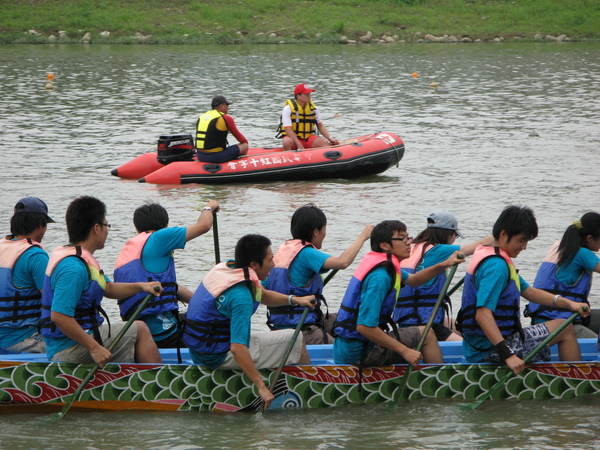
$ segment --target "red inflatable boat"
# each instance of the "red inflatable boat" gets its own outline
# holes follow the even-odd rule
[[[161,157],[161,148],[166,146],[159,140],[158,157],[156,152],[143,154],[112,171],[112,175],[157,184],[175,184],[198,183],[208,184],[242,182],[307,180],[329,178],[352,178],[380,173],[399,163],[405,152],[403,140],[398,136],[387,132],[379,132],[342,142],[340,145],[299,151],[284,151],[280,148],[254,148],[249,150],[248,155],[222,164],[199,162],[193,155],[193,142],[190,135],[174,136],[169,141],[167,136],[161,136],[162,141],[183,145],[187,161],[170,161],[169,157]],[[163,156],[166,151],[162,148]]]

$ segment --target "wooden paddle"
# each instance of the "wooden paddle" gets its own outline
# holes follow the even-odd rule
[[[220,263],[220,251],[218,233],[218,229],[217,216],[216,212],[213,212],[213,232],[214,248],[216,265]]]
[[[99,365],[95,364],[82,381],[71,397],[71,399],[67,402],[59,413],[54,414],[50,417],[50,421],[57,421],[64,417],[73,404],[79,397],[85,387],[99,369]],[[145,308],[147,304],[153,295],[150,293],[145,297],[115,338],[107,348],[108,351],[112,351],[120,341],[125,334],[139,315]],[[161,291],[159,287],[155,285],[154,290],[157,292]]]
[[[303,312],[298,323],[288,346],[283,357],[281,362],[269,387],[269,391],[272,393],[281,374],[286,364],[288,358],[293,348],[299,334],[304,324],[306,318],[310,309],[309,307],[305,307]],[[316,303],[316,299],[312,299],[310,303],[314,304]],[[266,411],[264,409],[264,403],[262,409],[263,415]]]
[[[417,346],[415,350],[420,352],[430,330],[436,315],[446,295],[448,288],[457,269],[458,264],[454,264],[451,268],[446,280],[435,304],[431,315],[427,323],[424,328]],[[400,382],[398,387],[394,393],[393,400],[396,404],[403,400],[407,400],[405,393],[406,387],[413,370],[413,366],[409,364]],[[458,255],[459,259],[464,259],[464,255]]]
[[[523,359],[524,363],[526,364],[538,353],[579,316],[579,312],[575,312],[552,333],[548,336],[530,353]],[[503,377],[486,392],[473,402],[469,404],[462,405],[464,408],[473,410],[477,408],[486,400],[491,397],[493,393],[501,387],[514,375],[513,371],[509,369],[509,372]],[[508,368],[508,365],[504,365],[503,368]],[[584,311],[587,311],[587,307],[584,307]]]

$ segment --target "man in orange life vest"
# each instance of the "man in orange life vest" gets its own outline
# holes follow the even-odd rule
[[[66,213],[66,222],[70,245],[60,246],[51,254],[45,277],[42,295],[41,332],[45,339],[47,357],[53,361],[61,361],[79,364],[95,363],[102,369],[109,361],[120,362],[161,363],[161,356],[146,324],[136,320],[110,352],[107,348],[117,336],[126,323],[103,324],[101,303],[104,298],[123,298],[142,291],[158,296],[163,292],[159,282],[118,283],[109,281],[92,253],[104,247],[111,226],[106,219],[106,205],[101,201],[91,196],[81,196],[71,202]],[[154,288],[159,287],[158,293]]]
[[[331,145],[339,145],[339,141],[333,138],[321,120],[318,108],[314,104],[311,100],[311,93],[316,91],[303,83],[296,86],[294,90],[294,99],[287,100],[282,111],[278,137],[283,136],[282,141],[283,150],[297,150],[324,147]],[[321,137],[315,134],[316,127],[323,137]]]
[[[533,212],[530,208],[510,205],[503,210],[493,227],[494,242],[491,246],[479,245],[467,266],[461,306],[456,322],[463,334],[463,351],[467,362],[504,363],[517,375],[525,369],[524,359],[541,342],[559,327],[566,319],[556,319],[528,327],[522,328],[520,321],[520,297],[545,306],[551,306],[579,313],[584,317],[591,314],[583,309],[587,304],[572,301],[559,295],[555,295],[529,285],[517,272],[512,261],[526,248],[529,241],[538,236],[538,226]],[[550,360],[550,346],[557,343],[560,361],[579,361],[581,354],[572,323],[538,353],[530,358],[531,362]]]
[[[41,294],[46,268],[49,258],[41,243],[47,229],[47,223],[55,223],[48,215],[48,208],[43,201],[35,197],[22,198],[16,205],[10,225],[11,234],[0,241],[0,299],[2,297],[0,315],[0,347],[10,352],[44,353],[47,349],[37,326],[41,311]]]

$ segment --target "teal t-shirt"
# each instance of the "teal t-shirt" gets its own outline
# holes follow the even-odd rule
[[[289,270],[290,283],[299,287],[305,286],[314,275],[315,274],[320,274],[323,268],[324,263],[330,256],[312,247],[307,247],[300,252],[294,260]]]
[[[460,246],[456,245],[438,244],[426,253],[424,258],[422,262],[417,267],[417,271],[420,271],[426,268],[433,266],[446,260],[455,252],[460,250]],[[436,276],[422,286],[430,286],[435,282]]]
[[[475,278],[475,285],[477,289],[477,295],[476,308],[485,307],[491,310],[492,312],[496,310],[498,299],[508,284],[509,269],[505,261],[499,257],[492,257],[483,261],[477,270]],[[465,358],[469,362],[477,362],[481,360],[493,350],[493,345],[489,339],[485,336],[465,335],[463,337],[463,350]],[[520,286],[520,291],[523,292],[530,286],[519,274]]]
[[[66,257],[59,262],[54,269],[50,279],[51,287],[54,293],[51,310],[69,316],[73,317],[78,303],[82,294],[90,287],[91,282],[86,265],[79,258],[73,257]],[[51,338],[43,337],[46,344],[46,352],[49,359],[59,352],[77,344],[77,342],[67,337],[63,338]],[[105,280],[107,283],[111,281],[104,275]],[[88,334],[92,334],[93,330],[87,330]]]
[[[387,270],[383,267],[379,267],[368,274],[364,279],[361,285],[360,294],[361,303],[358,314],[357,325],[363,325],[369,327],[377,327],[379,323],[381,312],[385,298],[392,288],[392,280]],[[359,364],[363,350],[364,341],[356,339],[349,339],[337,337],[334,342],[334,362],[338,364]],[[402,269],[402,283],[408,278],[409,274]],[[367,352],[370,352],[373,347],[373,342],[368,342]]]
[[[31,247],[20,256],[13,268],[13,280],[16,287],[23,288],[29,288],[34,286],[41,291],[43,287],[43,283],[46,269],[49,257],[46,251],[39,247]],[[15,327],[13,323],[7,322],[0,323],[0,348],[8,348],[30,337],[38,331],[36,326]]]
[[[142,259],[144,267],[151,272],[157,273],[164,272],[168,267],[172,253],[176,249],[181,249],[185,248],[186,242],[185,238],[186,234],[186,227],[167,227],[152,233],[149,237],[142,252]],[[164,313],[143,315],[140,319],[146,323],[151,333],[158,342],[166,339],[172,336],[177,330],[177,317],[173,312],[169,311]],[[160,334],[160,339],[155,338]]]
[[[255,301],[249,289],[243,284],[238,284],[227,290],[216,299],[215,304],[220,313],[231,320],[230,325],[230,343],[241,344],[249,348],[251,332],[251,318],[254,312],[254,305]],[[224,361],[228,352],[211,354],[207,353],[200,353],[190,349],[190,354],[194,363],[204,365],[212,369],[219,367]]]
[[[572,285],[576,283],[584,271],[593,271],[596,266],[600,263],[600,258],[593,252],[587,248],[581,247],[575,256],[567,265],[563,265],[559,267],[556,276],[559,281],[568,285]]]

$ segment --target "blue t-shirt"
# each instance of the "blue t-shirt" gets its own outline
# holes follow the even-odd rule
[[[21,288],[37,287],[40,291],[42,290],[45,273],[49,257],[46,251],[39,247],[31,247],[20,256],[13,268],[13,281],[16,287]],[[15,327],[10,322],[0,323],[0,348],[8,348],[30,337],[38,331],[36,326]]]
[[[144,268],[151,272],[157,273],[164,272],[168,267],[172,253],[176,249],[181,249],[185,248],[186,242],[186,227],[167,227],[152,233],[147,240],[142,252],[142,259]],[[177,330],[177,316],[171,311],[158,314],[150,314],[140,317],[147,325],[150,331],[153,336],[159,335],[170,329],[171,331],[161,336],[161,340],[165,340],[174,334]]]
[[[460,246],[456,245],[442,244],[438,244],[428,251],[425,255],[422,262],[417,266],[417,272],[425,269],[447,260],[453,253],[460,250]],[[430,286],[435,282],[436,276],[422,286]]]
[[[593,271],[596,266],[600,263],[600,258],[593,252],[587,248],[581,247],[569,264],[560,266],[557,272],[556,276],[559,281],[568,285],[572,285],[576,283],[584,271]]]
[[[392,280],[387,270],[383,267],[379,267],[368,274],[364,279],[361,285],[360,295],[361,301],[358,314],[357,325],[362,325],[373,328],[379,326],[381,311],[384,300],[392,288]],[[359,364],[363,350],[364,341],[356,339],[348,339],[337,337],[334,342],[334,362],[338,364]],[[402,283],[408,278],[409,274],[402,269]],[[367,351],[369,353],[375,344],[369,341]]]
[[[91,281],[89,277],[88,269],[84,263],[78,258],[74,257],[66,257],[59,262],[54,269],[50,279],[51,287],[54,293],[51,310],[69,316],[73,317],[78,303],[82,294],[90,287]],[[43,337],[46,344],[46,352],[49,359],[59,352],[77,344],[77,342],[67,337],[63,338],[51,338]],[[104,274],[104,278],[107,283],[111,281]],[[93,330],[89,329],[87,333],[92,334]]]
[[[489,309],[493,312],[496,310],[498,300],[501,294],[508,285],[509,269],[504,259],[497,257],[492,257],[483,261],[477,270],[475,278],[475,285],[477,289],[477,295],[476,308],[485,307]],[[487,336],[465,335],[463,337],[463,350],[465,358],[470,362],[478,362],[493,350],[493,345]],[[520,292],[524,291],[530,286],[519,274],[520,286]]]
[[[216,298],[215,305],[219,312],[231,320],[230,325],[230,344],[239,344],[249,347],[250,343],[251,329],[251,318],[254,312],[254,305],[255,301],[249,289],[243,284],[238,284],[226,290],[217,300]],[[204,353],[199,353],[191,349],[189,350],[194,363],[204,365],[212,369],[216,368],[224,362],[228,352],[214,354]]]
[[[318,274],[322,271],[323,266],[325,262],[330,256],[312,247],[308,247],[301,250],[291,265],[289,271],[290,282],[295,286],[301,287],[305,286],[314,275],[315,273]]]

